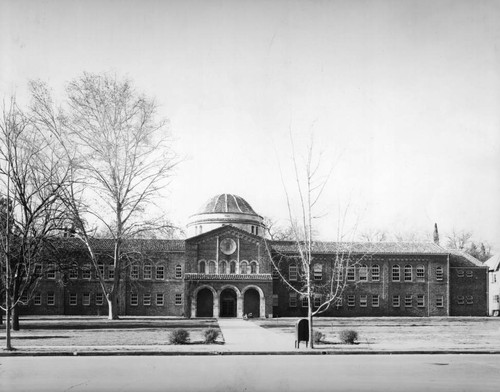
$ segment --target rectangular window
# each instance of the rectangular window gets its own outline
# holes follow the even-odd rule
[[[297,293],[289,293],[289,307],[293,307],[293,308],[297,307]]]
[[[493,300],[493,302],[498,303],[500,302],[500,295],[494,295]]]
[[[444,297],[441,295],[436,297],[436,307],[440,308],[444,307]]]
[[[152,265],[148,264],[145,264],[143,268],[143,275],[145,280],[151,280],[152,278]]]
[[[163,265],[160,265],[156,266],[156,280],[164,280],[165,268]]]
[[[367,305],[367,295],[360,295],[360,307],[366,307]]]
[[[342,297],[339,297],[335,302],[336,307],[339,308],[343,306],[343,301]]]
[[[419,294],[418,296],[417,294],[417,307],[425,307],[425,296],[423,294]]]
[[[33,296],[34,304],[34,305],[39,306],[42,304],[42,298],[40,293],[35,293],[34,298]]]
[[[42,266],[40,264],[36,264],[35,266],[34,275],[37,277],[41,277],[42,275]]]
[[[307,296],[303,296],[302,299],[302,307],[303,307],[307,308],[308,306],[308,300]]]
[[[110,264],[108,267],[108,278],[109,280],[113,280],[115,276],[115,269],[113,264]]]
[[[372,307],[379,307],[380,302],[380,298],[379,295],[372,295]]]
[[[473,304],[473,296],[468,295],[467,297],[466,295],[466,304],[470,305]]]
[[[95,301],[96,305],[100,306],[103,305],[104,301],[104,297],[102,293],[96,293],[95,296]]]
[[[323,268],[323,266],[319,264],[315,264],[314,267],[314,271],[313,269],[314,275],[314,280],[318,281],[321,280],[322,280]]]
[[[83,269],[82,272],[82,279],[91,279],[91,265],[89,264],[85,264]]]
[[[175,270],[175,278],[179,279],[182,278],[182,266],[180,265],[176,265]]]
[[[26,292],[23,292],[22,296],[21,296],[20,300],[23,305],[26,305],[28,301],[28,296]]]
[[[54,264],[50,264],[47,269],[47,279],[56,279],[56,266]]]
[[[473,276],[473,271],[471,270],[467,270],[466,273],[466,277],[468,278],[472,278]]]
[[[355,270],[354,266],[349,266],[347,270],[347,281],[355,281]]]
[[[69,296],[69,305],[72,306],[76,306],[77,304],[77,293],[70,293]]]
[[[417,279],[425,279],[425,267],[421,265],[418,265],[416,271],[416,275]]]
[[[380,280],[380,269],[379,265],[373,265],[371,269],[371,277],[372,281],[377,282]]]
[[[442,281],[444,276],[443,267],[439,266],[437,267],[436,268],[436,280],[438,281]]]
[[[69,270],[69,279],[73,280],[78,279],[78,269],[75,267],[73,267],[73,268]]]
[[[90,293],[83,293],[82,300],[82,304],[85,306],[90,306]]]
[[[413,306],[412,295],[408,294],[405,297],[405,307],[411,307]]]
[[[273,307],[277,307],[279,305],[278,294],[273,294],[272,298],[273,302]]]
[[[47,305],[50,306],[54,306],[55,304],[55,293],[53,292],[48,292],[47,295]]]
[[[183,304],[182,296],[183,295],[179,293],[175,295],[175,305],[177,305],[178,306]]]
[[[336,281],[338,282],[342,282],[343,280],[343,271],[341,267],[337,267],[336,274]]]
[[[464,296],[458,296],[457,298],[457,302],[459,305],[463,305],[465,302]]]
[[[313,306],[316,307],[316,308],[321,306],[321,296],[315,296],[314,299]]]
[[[135,280],[139,279],[139,266],[137,265],[132,265],[130,271],[130,278]]]
[[[133,306],[137,306],[138,304],[138,294],[136,293],[131,293],[130,296],[130,305]]]
[[[398,295],[394,295],[392,298],[392,306],[395,307],[400,307],[400,296]]]
[[[348,295],[347,298],[347,303],[348,307],[354,307],[355,305],[355,295]]]
[[[457,275],[459,278],[463,278],[464,276],[464,270],[457,270]]]
[[[150,306],[151,304],[151,295],[150,293],[147,293],[143,294],[143,305],[146,306]]]
[[[298,276],[298,267],[295,265],[290,265],[289,268],[289,280],[292,281],[296,281]]]
[[[493,273],[491,275],[491,283],[496,283],[496,275],[497,274]]]
[[[164,306],[164,294],[162,293],[157,293],[156,296],[156,305],[159,306]]]

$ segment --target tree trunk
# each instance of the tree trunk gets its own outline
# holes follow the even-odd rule
[[[106,296],[108,304],[108,320],[115,320],[119,319],[118,314],[118,305],[117,296],[113,293],[108,293]]]
[[[3,312],[4,311],[0,310],[0,325],[3,325]]]
[[[14,331],[18,331],[20,330],[19,317],[19,310],[18,305],[17,305],[13,307],[12,312],[12,328]]]
[[[11,343],[11,336],[10,309],[10,299],[9,295],[7,295],[6,306],[6,350],[10,350],[9,351],[13,350]]]
[[[311,296],[309,296],[308,303],[308,311],[309,331],[309,345],[310,349],[314,349],[313,328],[313,312],[312,305],[313,305]]]

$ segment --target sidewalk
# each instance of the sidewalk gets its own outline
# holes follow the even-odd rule
[[[235,319],[219,319],[218,322],[225,341],[225,348],[230,351],[268,352],[285,351],[294,351],[294,343],[293,338],[282,333],[273,331],[259,326],[249,320]]]

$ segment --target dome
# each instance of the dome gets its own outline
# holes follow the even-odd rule
[[[188,229],[188,236],[194,236],[215,229],[219,227],[228,225],[242,229],[257,235],[264,235],[265,229],[262,217],[256,213],[247,201],[241,197],[233,194],[218,194],[208,200],[198,212],[191,216],[187,225]]]
[[[198,212],[198,214],[215,213],[235,213],[252,214],[257,215],[248,202],[241,197],[236,195],[230,194],[220,194],[215,196],[208,200],[204,205]]]

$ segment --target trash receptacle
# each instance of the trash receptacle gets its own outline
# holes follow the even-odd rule
[[[295,348],[299,348],[300,342],[302,341],[306,343],[306,347],[308,347],[309,337],[309,320],[307,319],[301,319],[297,321],[295,326],[296,332]]]

